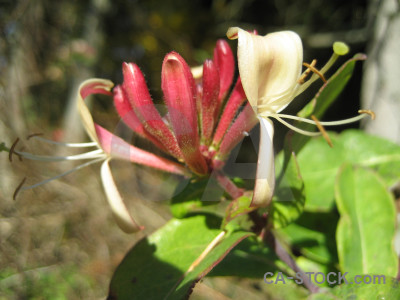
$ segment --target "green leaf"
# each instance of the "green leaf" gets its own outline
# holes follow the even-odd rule
[[[305,201],[304,186],[302,178],[300,174],[295,155],[281,152],[275,159],[275,171],[277,175],[278,173],[275,191],[271,206],[269,221],[272,224],[273,228],[279,228],[287,226],[298,218],[303,211]]]
[[[367,278],[364,280],[369,280],[368,276],[372,279],[370,284],[361,283],[363,284],[345,284],[337,286],[330,290],[328,290],[324,293],[320,293],[312,295],[309,299],[312,300],[331,300],[344,299],[348,300],[353,299],[383,299],[400,299],[400,286],[398,280],[386,277],[384,283],[382,278],[379,284],[378,277],[374,277],[377,279],[373,285],[374,275],[367,275]]]
[[[340,142],[345,153],[347,161],[351,161],[357,164],[371,168],[377,171],[377,172],[387,184],[387,186],[391,186],[399,181],[400,175],[400,146],[390,141],[383,138],[367,134],[359,130],[346,130],[340,137]]]
[[[400,146],[382,138],[369,135],[359,130],[347,130],[339,135],[333,133],[329,133],[334,146],[333,149],[329,147],[325,140],[321,137],[311,139],[298,155],[298,161],[300,168],[302,177],[304,181],[306,198],[305,210],[312,211],[330,211],[335,204],[334,195],[334,184],[336,176],[340,166],[345,162],[349,162],[374,169],[383,179],[387,186],[391,186],[400,180]]]
[[[233,247],[241,241],[252,234],[244,231],[237,231],[226,234],[212,250],[190,270],[189,269],[214,239],[221,234],[220,226],[221,218],[211,215],[202,214],[183,219],[173,219],[160,229],[148,237],[142,240],[131,249],[117,268],[111,280],[109,295],[109,299],[184,299],[189,295],[196,281],[205,276],[212,268],[216,266]]]
[[[331,139],[334,146],[332,149],[322,137],[320,137],[311,139],[298,155],[298,161],[305,187],[306,202],[305,207],[306,210],[311,211],[323,212],[330,211],[335,204],[334,201],[334,182],[340,165],[347,160],[345,156],[346,152],[342,149],[342,145],[338,141],[339,138],[337,134],[329,133]]]
[[[339,264],[342,271],[350,272],[348,274],[383,274],[395,277],[398,270],[398,259],[394,249],[393,243],[395,232],[395,220],[396,213],[394,204],[394,200],[389,192],[388,192],[384,183],[373,171],[365,169],[361,167],[355,167],[347,164],[342,167],[339,173],[335,187],[336,201],[340,216],[336,235],[338,247]]]

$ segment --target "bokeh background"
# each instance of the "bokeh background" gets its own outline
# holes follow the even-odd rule
[[[349,0],[328,1],[320,0],[228,0],[191,1],[181,0],[147,1],[97,0],[80,1],[72,0],[0,0],[0,142],[10,146],[17,137],[22,138],[18,149],[45,154],[64,154],[65,150],[24,139],[30,133],[43,133],[45,137],[66,141],[77,142],[87,140],[77,117],[74,104],[76,90],[80,82],[91,77],[107,78],[118,84],[122,81],[121,63],[125,61],[137,63],[145,74],[151,92],[156,102],[162,100],[160,71],[163,58],[167,52],[174,50],[181,54],[190,65],[199,65],[206,58],[210,58],[217,39],[224,38],[228,27],[233,26],[257,30],[260,34],[287,29],[294,30],[301,35],[304,45],[305,61],[318,60],[320,67],[330,56],[332,43],[338,39],[350,44],[352,55],[358,52],[368,52],[373,41],[376,14],[385,1]],[[144,232],[134,235],[127,235],[120,231],[114,223],[101,188],[98,164],[61,179],[22,193],[13,202],[12,195],[23,177],[27,177],[27,184],[32,184],[65,171],[73,166],[69,163],[56,164],[33,163],[25,160],[9,162],[7,152],[0,155],[0,299],[101,299],[106,296],[109,280],[115,267],[134,242],[164,224],[170,215],[165,201],[179,179],[143,168],[115,162],[112,166],[118,184],[132,212],[146,228]],[[206,279],[195,290],[193,299],[282,299],[278,291],[265,291],[261,281],[241,281],[225,278],[212,280]],[[348,87],[323,119],[330,120],[353,116],[359,107],[362,82],[362,68],[360,63]],[[92,102],[95,120],[108,129],[126,137],[143,148],[154,150],[150,144],[131,136],[121,125],[110,98],[98,97]],[[315,88],[288,108],[294,111],[311,98]],[[278,125],[276,146],[279,151],[285,130]],[[232,50],[236,51],[236,42],[231,42]]]

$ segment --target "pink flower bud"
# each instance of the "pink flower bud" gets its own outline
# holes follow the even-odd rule
[[[123,63],[123,69],[124,81],[122,87],[126,94],[130,104],[131,104],[138,118],[141,122],[146,130],[166,148],[170,153],[172,155],[178,158],[182,158],[182,154],[178,146],[176,139],[171,131],[165,123],[154,105],[150,95],[143,75],[138,66],[132,63]]]
[[[162,68],[162,88],[168,109],[172,127],[184,159],[188,166],[197,174],[206,174],[208,170],[205,160],[200,151],[199,146],[199,140],[195,94],[196,93],[194,80],[189,67],[181,56],[175,52],[171,52],[165,57]]]

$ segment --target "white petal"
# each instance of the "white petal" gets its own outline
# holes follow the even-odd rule
[[[272,198],[274,190],[275,182],[274,155],[273,144],[273,139],[274,129],[273,124],[271,120],[267,118],[260,118],[260,139],[258,159],[255,185],[253,197],[251,206],[268,206]]]
[[[302,43],[300,38],[296,33],[289,31],[285,31],[273,33],[263,36],[259,36],[248,32],[239,28],[229,28],[227,35],[231,38],[238,38],[238,60],[239,72],[242,82],[244,90],[249,101],[256,113],[261,113],[267,111],[278,112],[288,105],[293,98],[292,92],[296,85],[298,79],[301,74],[303,56]],[[271,103],[278,99],[280,103]]]
[[[92,116],[84,100],[87,95],[98,93],[107,94],[111,94],[110,91],[114,84],[109,80],[93,78],[85,81],[81,83],[78,90],[77,105],[78,110],[81,117],[82,123],[87,133],[92,141],[98,142],[98,140]],[[82,97],[82,93],[84,93],[85,97]]]
[[[109,158],[101,165],[101,178],[108,202],[110,206],[117,224],[124,232],[129,233],[137,232],[143,228],[136,223],[131,216],[126,207],[113,179],[113,177],[109,165]]]

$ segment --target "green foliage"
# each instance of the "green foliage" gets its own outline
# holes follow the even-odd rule
[[[275,286],[281,296],[287,292],[288,297],[304,298],[304,288],[288,288],[294,285],[287,276],[296,276],[299,268],[307,272],[320,272],[326,275],[330,272],[347,272],[349,281],[353,283],[355,275],[366,276],[381,275],[387,277],[387,284],[375,285],[374,295],[393,296],[400,292],[397,286],[390,292],[391,278],[396,276],[398,263],[393,244],[395,232],[395,206],[389,187],[395,184],[400,176],[400,147],[384,139],[368,135],[359,130],[347,130],[340,134],[329,133],[334,148],[331,148],[323,137],[313,138],[296,135],[287,137],[285,149],[275,157],[276,185],[272,204],[267,210],[251,206],[251,191],[247,191],[240,197],[230,200],[213,177],[182,182],[170,203],[173,219],[160,229],[134,246],[116,270],[110,286],[110,299],[147,299],[161,296],[166,299],[179,299],[187,297],[196,282],[209,273],[209,277],[232,276],[262,280],[265,272],[284,272],[288,286],[280,284],[281,290]],[[322,87],[317,94],[299,114],[302,118],[314,115],[319,119],[341,92],[352,75],[356,62],[366,58],[362,55],[357,55],[342,66]],[[333,299],[368,295],[372,290],[368,284],[347,285],[342,282],[317,282],[312,278],[310,284],[318,287],[310,299]],[[235,179],[235,184],[243,188],[243,180]],[[297,255],[290,255],[293,250]],[[284,245],[280,249],[277,244]]]
[[[393,196],[389,193],[385,184],[376,173],[371,170],[349,164],[345,164],[339,172],[335,186],[336,202],[341,217],[340,218],[337,229],[337,241],[340,266],[342,270],[349,270],[349,274],[383,274],[395,277],[398,271],[398,259],[393,246],[396,222],[396,215]],[[379,243],[376,242],[379,237]]]
[[[219,230],[221,220],[217,216],[201,214],[182,219],[172,219],[163,227],[153,234],[137,243],[123,260],[113,276],[110,287],[109,299],[156,299],[160,298],[167,299],[181,299],[190,294],[195,282],[204,276],[239,242],[252,234],[244,231],[227,232],[219,242],[203,260],[196,261],[211,242],[224,231]]]

